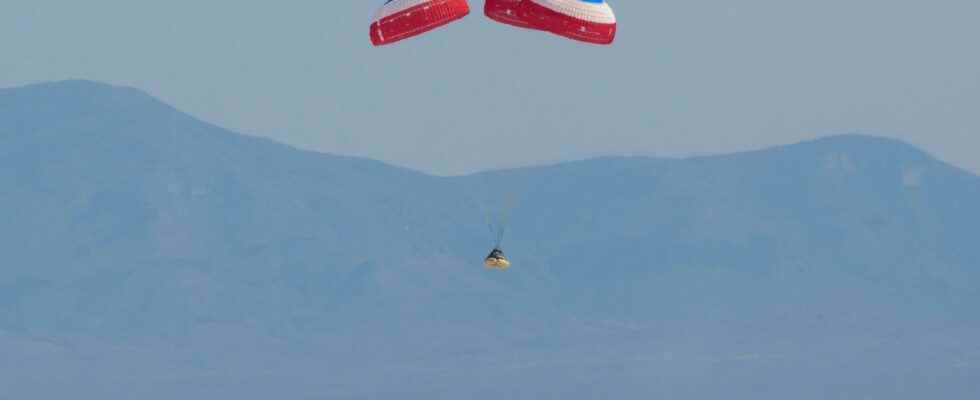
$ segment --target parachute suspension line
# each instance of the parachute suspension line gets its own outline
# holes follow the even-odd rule
[[[514,205],[514,197],[513,193],[509,193],[505,206],[502,212],[496,237],[495,248],[499,248],[501,246],[508,224],[509,220],[510,212]]]
[[[499,236],[499,231],[500,227],[496,224],[499,222],[493,207],[486,204],[486,200],[478,200],[477,197],[484,197],[482,196],[476,196],[464,187],[467,192],[466,195],[484,217],[484,223],[489,234],[488,239],[495,242]]]
[[[499,227],[496,233],[495,248],[499,248],[501,245],[506,231],[508,219],[508,213],[506,210],[502,213],[500,221]]]
[[[491,219],[490,211],[485,209],[483,214],[484,214],[486,221],[486,225],[491,235],[491,236],[495,236],[497,232]]]

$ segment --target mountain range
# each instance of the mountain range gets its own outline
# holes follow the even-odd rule
[[[139,90],[86,81],[62,81],[0,90],[0,398],[287,399],[466,398],[878,399],[973,398],[980,394],[980,285],[980,251],[975,232],[980,223],[980,178],[901,142],[854,133],[752,152],[693,158],[611,157],[458,176],[434,176],[372,160],[306,151],[265,139],[234,133],[187,115]],[[515,265],[508,271],[487,270],[481,261],[495,241],[486,223],[508,214],[504,248]]]

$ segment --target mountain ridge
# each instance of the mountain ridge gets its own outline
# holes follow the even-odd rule
[[[605,157],[551,165],[439,177],[367,159],[306,151],[265,139],[241,136],[175,113],[122,88],[123,97],[95,93],[95,107],[71,97],[100,90],[100,84],[71,82],[21,90],[17,97],[0,88],[0,353],[0,386],[21,397],[166,398],[264,398],[282,392],[310,398],[370,398],[398,394],[411,398],[593,398],[603,395],[703,399],[735,394],[754,398],[967,397],[974,392],[980,353],[970,344],[980,329],[973,312],[980,303],[980,252],[972,242],[980,217],[980,179],[896,140],[847,135],[753,152],[695,158]],[[516,197],[505,247],[515,266],[503,274],[479,264],[493,240],[484,223],[505,204],[509,192]],[[884,387],[863,381],[912,382],[909,376],[929,379],[906,387]],[[48,96],[46,90],[76,93],[68,97]]]
[[[86,100],[98,104],[104,99],[110,99],[109,105],[128,106],[134,104],[153,107],[157,113],[169,112],[176,116],[189,119],[208,128],[222,131],[228,134],[271,143],[299,151],[335,157],[366,160],[439,178],[452,178],[528,168],[544,168],[582,162],[623,159],[678,160],[706,160],[787,150],[803,146],[833,147],[835,145],[860,143],[866,145],[873,143],[902,147],[916,153],[920,153],[975,176],[975,174],[960,167],[945,162],[902,140],[859,133],[850,133],[825,136],[799,142],[773,146],[755,150],[685,157],[643,156],[627,156],[607,155],[540,165],[533,165],[495,170],[480,171],[457,175],[435,175],[416,170],[410,167],[392,164],[366,157],[351,156],[305,149],[260,136],[230,131],[197,118],[189,116],[178,109],[155,98],[149,93],[133,87],[121,85],[113,85],[85,79],[69,79],[58,81],[28,84],[14,87],[0,88],[0,95],[16,100],[25,94],[30,94],[48,97],[58,97],[71,96],[72,102],[85,104]],[[124,108],[110,108],[101,110],[116,114],[126,113]]]

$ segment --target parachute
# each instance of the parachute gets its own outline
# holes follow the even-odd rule
[[[484,12],[487,17],[501,23],[521,28],[545,31],[579,41],[596,44],[607,45],[614,41],[617,28],[616,18],[612,9],[605,0],[485,0]],[[375,46],[387,45],[422,34],[465,17],[470,11],[466,0],[387,0],[378,11],[370,28],[370,39]]]
[[[370,27],[370,37],[373,45],[378,46],[389,44],[419,35],[455,21],[464,17],[469,14],[469,8],[466,0],[387,0],[383,6],[379,9],[373,22]]]
[[[603,0],[486,0],[484,11],[486,16],[498,22],[523,28],[546,31],[575,40],[589,43],[606,45],[614,42],[617,26],[615,16],[611,7]]]
[[[486,0],[484,10],[485,15],[489,18],[498,22],[522,28],[545,30],[534,25],[522,6],[525,0]]]

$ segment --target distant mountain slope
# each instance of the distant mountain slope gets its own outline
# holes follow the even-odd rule
[[[904,143],[858,135],[841,136],[756,152],[690,159],[608,158],[447,178],[435,177],[370,160],[303,151],[263,139],[239,135],[189,117],[139,91],[84,81],[68,81],[0,90],[0,354],[0,386],[19,397],[164,398],[380,398],[597,398],[601,397],[703,399],[730,396],[752,398],[966,398],[978,391],[980,351],[976,346],[980,253],[974,233],[980,224],[980,178],[943,163]],[[486,270],[479,263],[492,242],[484,225],[486,212],[500,206],[510,192],[517,197],[505,246],[516,266],[505,274]]]

